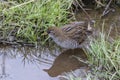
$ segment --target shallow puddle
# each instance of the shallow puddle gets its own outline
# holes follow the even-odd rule
[[[0,60],[1,66],[0,74],[1,74],[0,80],[42,80],[40,79],[47,80],[58,80],[55,78],[51,78],[47,73],[42,70],[45,68],[49,68],[50,66],[51,65],[41,62],[43,61],[39,62],[39,59],[38,61],[40,54],[39,56],[39,51],[34,50],[34,49],[25,47],[17,48],[7,47],[3,47],[5,48],[1,48],[0,52],[1,52]],[[48,56],[45,54],[44,54],[44,55]],[[38,57],[37,55],[38,53]],[[47,51],[46,52],[47,54]]]
[[[1,46],[0,51],[0,65],[1,63],[0,70],[0,80],[66,80],[66,79],[61,77],[65,75],[66,71],[67,72],[73,71],[80,68],[84,70],[86,70],[82,68],[87,66],[86,64],[79,61],[76,57],[76,56],[82,58],[80,59],[86,60],[86,56],[83,50],[82,49],[70,50],[63,50],[63,52],[62,52],[58,49],[50,50],[47,48],[40,48],[42,47],[37,48],[21,47]]]

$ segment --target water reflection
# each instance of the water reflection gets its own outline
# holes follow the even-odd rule
[[[53,64],[50,69],[44,69],[44,71],[46,71],[51,77],[55,77],[63,73],[64,72],[73,71],[71,70],[79,69],[81,67],[85,67],[88,65],[84,63],[79,61],[78,59],[73,56],[76,56],[84,60],[88,59],[87,58],[87,57],[82,49],[72,49],[74,50],[71,49],[69,50],[67,50],[61,53],[55,60]]]
[[[55,57],[55,56],[50,55],[50,53],[54,52],[54,55],[55,54],[57,54],[55,52],[59,52],[56,50],[57,51],[50,51],[47,49],[42,49],[42,50],[37,48],[21,47],[17,47],[5,46],[1,46],[0,51],[0,64],[1,64],[0,68],[0,72],[1,76],[0,75],[0,80],[42,80],[40,79],[47,80],[58,80],[58,78],[57,77],[53,78],[50,77],[47,73],[42,70],[45,68],[49,68],[51,65]],[[50,60],[48,58],[49,56]]]
[[[1,54],[2,57],[1,64],[2,62],[1,66],[1,70],[0,79],[2,79],[8,77],[8,75],[6,73],[6,53],[5,52]]]
[[[37,48],[31,47],[33,48],[27,47],[3,46],[4,45],[0,46],[0,65],[1,63],[0,70],[0,80],[42,80],[61,80],[59,75],[60,75],[65,72],[69,72],[80,68],[81,67],[87,66],[87,65],[81,62],[76,58],[73,56],[76,56],[82,58],[84,60],[86,60],[86,56],[83,50],[82,49],[78,49],[72,50],[72,49],[65,51],[61,53],[59,49],[60,48],[57,48],[53,50],[51,50],[47,48],[43,48],[41,47]],[[63,78],[62,80],[64,80]],[[47,72],[49,73],[46,73]]]

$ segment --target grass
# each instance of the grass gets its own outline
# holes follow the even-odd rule
[[[43,43],[47,37],[47,36],[43,34],[46,30],[48,27],[53,26],[60,26],[68,22],[70,20],[68,19],[67,18],[68,14],[71,14],[68,11],[68,10],[70,6],[72,1],[70,0],[24,0],[26,1],[20,0],[12,0],[5,3],[5,2],[0,3],[0,10],[1,22],[0,27],[1,37],[3,37],[5,39],[10,36],[14,36],[16,37],[18,42],[26,42],[35,43],[39,41],[41,43]]]
[[[91,48],[88,54],[89,64],[90,62],[90,64],[95,66],[94,69],[95,72],[93,72],[95,75],[96,76],[99,78],[102,78],[106,80],[118,80],[120,76],[120,60],[119,62],[120,58],[120,39],[114,40],[113,43],[109,43],[106,39],[106,36],[103,34],[101,34],[99,39],[94,41],[94,42],[91,43]],[[100,68],[102,69],[99,69]]]
[[[48,27],[53,26],[60,26],[69,22],[68,16],[70,13],[68,10],[70,7],[72,3],[72,0],[10,0],[7,2],[0,2],[0,40],[7,40],[8,37],[13,36],[14,36],[17,42],[25,42],[36,43],[40,42],[41,43],[45,43],[48,38],[48,36],[44,34],[44,33]],[[98,39],[93,40],[90,45],[90,50],[87,51],[88,55],[88,61],[92,68],[92,73],[87,75],[87,80],[96,80],[97,78],[108,80],[119,80],[120,76],[120,38],[113,40],[113,42],[112,43],[108,42],[109,36],[110,35],[107,36],[102,32],[98,38]],[[107,5],[105,2],[108,0],[98,0],[100,1],[96,2],[96,7],[101,7]],[[70,76],[70,79],[68,80],[82,80],[79,78],[75,78]],[[120,3],[119,0],[118,3]]]
[[[47,41],[48,37],[48,36],[44,34],[44,33],[48,27],[53,26],[60,26],[69,22],[68,15],[71,13],[67,10],[71,7],[72,1],[73,0],[16,0],[10,0],[7,2],[1,2],[0,5],[0,40],[7,40],[10,36],[14,36],[16,41],[18,42],[22,42],[35,43],[35,44],[39,42],[41,43],[45,43]],[[99,38],[92,41],[90,45],[91,48],[90,49],[87,53],[88,53],[88,60],[90,65],[92,65],[93,71],[91,74],[88,74],[87,79],[89,80],[96,80],[96,77],[101,79],[112,80],[118,80],[120,76],[120,39],[117,39],[112,42],[113,43],[108,42],[108,36],[107,36],[103,33],[101,33]],[[100,0],[101,3],[97,2],[96,3],[96,7],[104,5],[106,0]],[[70,80],[81,80],[80,78],[76,78],[70,77]],[[93,74],[95,78],[93,79]]]
[[[109,35],[109,31],[108,34],[105,34],[104,31],[105,30],[102,30],[99,34],[99,35],[96,40],[94,37],[90,43],[90,47],[88,51],[87,49],[86,51],[88,58],[88,64],[89,64],[91,69],[91,73],[88,73],[86,76],[86,80],[119,80],[120,78],[120,37],[117,38],[112,40],[112,42],[109,40],[111,39]],[[68,75],[69,79],[67,80],[81,80],[81,78],[70,77]],[[104,29],[104,24],[106,23],[103,23],[103,29]]]
[[[91,41],[90,47],[91,47],[89,51],[87,51],[88,55],[87,53],[88,59],[88,63],[92,66],[90,66],[92,70],[91,69],[91,73],[88,73],[86,76],[86,80],[99,80],[97,79],[102,80],[119,80],[120,76],[120,39],[114,40],[113,43],[108,43],[110,42],[106,41],[106,36],[103,34],[101,34],[99,39],[95,40],[92,43]],[[76,78],[72,76],[72,77],[70,76],[68,80],[82,80],[82,79],[78,77]]]

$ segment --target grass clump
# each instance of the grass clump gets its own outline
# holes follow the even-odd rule
[[[93,74],[96,74],[94,75],[101,79],[110,80],[118,80],[120,77],[120,60],[119,62],[120,58],[120,39],[117,39],[112,42],[113,43],[108,42],[108,40],[107,40],[105,35],[102,33],[101,35],[100,33],[100,38],[96,40],[93,41],[90,46],[91,47],[89,51],[88,52],[89,62],[91,65],[95,65],[92,67],[94,67]]]
[[[28,42],[35,43],[38,41],[41,43],[48,37],[44,35],[43,34],[49,26],[59,26],[68,22],[69,20],[68,18],[67,20],[68,13],[69,15],[68,9],[71,4],[71,0],[24,0],[26,1],[18,0],[13,0],[6,2],[2,2],[0,5],[5,7],[0,7],[0,11],[1,21],[2,23],[0,25],[1,37],[3,37],[5,41],[6,39],[6,37],[13,36],[15,36],[18,42],[20,41],[24,42]]]
[[[107,36],[103,33],[101,33],[98,39],[93,39],[95,40],[91,41],[90,45],[90,49],[87,52],[88,60],[88,64],[90,64],[90,72],[87,73],[85,79],[86,80],[119,80],[120,78],[120,38],[119,38],[115,40],[114,39],[112,43],[108,41]],[[68,77],[66,78],[70,78],[67,80],[82,80],[82,78],[76,77],[75,78],[73,74],[73,77],[66,76]],[[74,74],[76,74],[75,72]]]

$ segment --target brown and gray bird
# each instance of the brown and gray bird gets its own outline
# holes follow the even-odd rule
[[[65,25],[61,27],[49,27],[47,31],[47,32],[49,35],[49,37],[51,37],[55,43],[63,48],[69,49],[80,48],[81,48],[83,43],[85,42],[88,37],[88,36],[92,34],[92,29],[88,24],[88,22],[72,22],[72,23]]]

